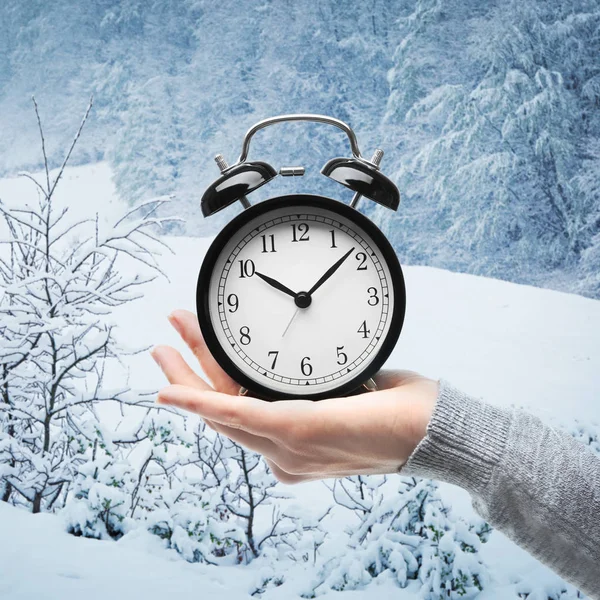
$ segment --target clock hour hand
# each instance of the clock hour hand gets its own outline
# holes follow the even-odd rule
[[[318,288],[334,274],[342,264],[355,249],[355,247],[353,247],[332,266],[325,273],[313,286],[308,293],[309,296],[313,294]]]
[[[297,294],[287,287],[281,283],[274,279],[268,276],[256,271],[255,274],[267,283],[273,287],[289,295],[294,298],[295,298]]]

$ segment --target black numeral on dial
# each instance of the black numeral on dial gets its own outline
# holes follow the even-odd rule
[[[239,300],[237,295],[235,294],[229,294],[227,298],[227,303],[229,307],[229,312],[233,313],[237,311],[239,307]]]
[[[271,365],[271,369],[275,369],[279,351],[269,351],[268,354],[269,357],[273,356],[272,364]]]
[[[367,292],[369,295],[368,301],[367,301],[370,306],[375,306],[380,303],[379,302],[378,292],[377,288],[373,287],[368,287]]]
[[[251,340],[249,327],[243,325],[240,329],[240,342],[242,345],[246,345],[250,344]]]
[[[330,230],[331,238],[331,248],[337,248],[337,246],[335,242],[335,230],[331,229],[333,230]]]
[[[361,271],[363,270],[367,270],[367,264],[366,266],[367,257],[365,253],[363,252],[358,252],[355,258],[358,262],[359,260],[359,266],[358,264],[357,270]]]
[[[362,335],[362,337],[366,339],[367,338],[368,338],[370,334],[370,330],[367,329],[366,319],[361,325],[357,331],[357,333],[363,334]]]
[[[276,252],[275,245],[275,237],[274,234],[267,235],[261,235],[262,243],[262,253],[267,253],[271,252],[272,253]]]
[[[341,351],[344,349],[344,345],[340,347],[336,347],[337,357],[338,358],[337,363],[340,365],[344,365],[347,363],[348,359],[347,354]]]
[[[251,260],[240,260],[238,261],[240,268],[240,278],[252,277],[255,272],[255,263]]]
[[[293,235],[292,242],[309,241],[309,234],[308,236],[309,229],[309,225],[305,223],[298,224],[292,224]]]
[[[313,368],[309,361],[311,357],[304,357],[301,362],[301,370],[304,376],[309,376],[313,373]]]

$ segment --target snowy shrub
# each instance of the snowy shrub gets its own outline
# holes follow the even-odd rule
[[[211,564],[236,564],[240,562],[240,550],[244,542],[244,531],[232,521],[218,519],[225,516],[219,510],[214,508],[209,501],[203,501],[201,497],[194,502],[188,499],[187,501],[176,500],[171,504],[165,504],[165,508],[152,511],[146,515],[144,525],[151,533],[166,541],[166,547],[176,550],[187,562],[201,562]]]
[[[168,483],[169,465],[165,464],[163,457],[167,452],[167,445],[175,446],[180,443],[173,417],[163,410],[147,410],[145,418],[137,426],[138,430],[131,437],[134,441],[132,445],[140,454],[134,462],[125,456],[119,443],[115,443],[107,431],[95,441],[76,470],[71,487],[62,512],[68,531],[76,535],[100,539],[112,538],[117,539],[136,526],[135,518],[143,514],[143,509],[150,510],[156,505],[155,497],[160,497],[156,492]]]
[[[106,451],[107,458],[114,455],[109,448],[133,444],[138,438],[138,431],[122,438],[103,430],[99,414],[101,405],[112,403],[123,406],[144,405],[144,395],[130,391],[127,386],[107,388],[104,383],[105,366],[111,361],[117,361],[130,352],[118,339],[116,329],[109,317],[113,308],[138,298],[140,286],[152,280],[159,271],[152,251],[160,244],[154,234],[164,221],[153,217],[153,212],[165,203],[165,198],[150,201],[131,209],[112,226],[99,217],[79,218],[72,216],[72,206],[61,207],[56,201],[56,189],[90,112],[91,102],[56,177],[51,177],[45,151],[43,130],[35,100],[46,175],[39,181],[28,173],[21,173],[37,187],[38,199],[32,203],[0,201],[0,283],[4,292],[0,299],[0,387],[2,394],[0,417],[0,479],[2,487],[2,500],[25,506],[34,512],[62,509],[76,476],[81,479],[73,493],[87,499],[97,516],[74,527],[82,534],[89,532],[93,535],[119,535],[123,508],[121,497],[124,474],[119,461],[105,463],[96,450]],[[124,261],[133,261],[147,274],[125,275],[119,270]],[[104,523],[104,534],[95,528],[96,519]],[[115,469],[112,474],[100,470]]]
[[[128,518],[130,506],[130,494],[135,481],[135,473],[131,465],[124,461],[115,461],[110,457],[105,455],[102,459],[92,459],[80,466],[74,479],[71,492],[67,499],[65,508],[62,512],[68,532],[78,536],[100,539],[119,538],[126,532],[132,521]]]
[[[402,479],[397,494],[382,493],[386,483],[385,478],[352,477],[336,482],[333,495],[339,504],[353,511],[358,518],[358,525],[350,530],[347,550],[343,555],[332,558],[322,568],[318,582],[307,596],[320,595],[329,589],[342,590],[363,588],[377,578],[391,579],[402,589],[414,580],[424,600],[453,598],[472,598],[482,590],[487,579],[487,572],[478,555],[481,542],[486,541],[490,527],[481,521],[469,523],[453,518],[448,508],[442,503],[436,484],[428,480]]]
[[[214,433],[203,424],[196,429],[192,454],[186,460],[188,477],[198,478],[198,484],[209,504],[209,512],[226,524],[225,531],[229,528],[233,532],[213,553],[222,555],[237,554],[237,562],[248,563],[260,556],[273,555],[273,551],[281,558],[287,557],[294,560],[315,551],[320,542],[320,518],[311,517],[297,507],[282,505],[288,497],[279,491],[279,484],[260,455],[245,449],[231,440]]]
[[[282,507],[278,502],[286,498],[275,489],[278,484],[262,458],[212,431],[203,423],[199,423],[192,417],[181,417],[166,410],[154,410],[149,412],[143,427],[142,440],[136,444],[136,467],[128,483],[128,495],[123,526],[143,527],[163,540],[166,547],[175,550],[187,561],[214,564],[230,564],[248,563],[259,557],[274,556],[291,560],[307,560],[316,553],[324,535],[320,529],[320,519],[303,513],[296,507]],[[97,506],[92,507],[86,497],[86,513],[99,516]]]
[[[442,506],[438,508],[428,505],[425,511],[424,527],[422,531],[428,539],[422,552],[422,562],[418,578],[422,583],[421,594],[428,600],[447,598],[470,598],[476,596],[483,588],[488,572],[477,555],[481,542],[486,540],[490,528],[484,523],[468,524],[460,520],[448,523],[448,509]]]
[[[151,445],[143,462],[138,485],[132,495],[132,504],[137,510],[135,516],[147,530],[163,539],[167,547],[176,550],[187,562],[200,562],[214,564],[235,564],[240,562],[244,539],[244,532],[235,519],[223,508],[219,491],[220,482],[195,473],[195,463],[199,452],[205,456],[219,446],[221,440],[207,440],[205,425],[199,425],[192,431],[188,430],[188,420],[184,418],[178,421],[170,416],[160,414],[153,417],[148,437]],[[212,441],[212,450],[207,449]]]
[[[285,575],[281,573],[281,569],[275,566],[271,565],[259,569],[249,590],[250,596],[261,596],[268,588],[279,587],[285,583]]]

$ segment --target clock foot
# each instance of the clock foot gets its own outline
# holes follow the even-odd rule
[[[377,384],[375,382],[371,377],[367,381],[362,384],[362,390],[360,391],[367,392],[373,392],[378,390]]]

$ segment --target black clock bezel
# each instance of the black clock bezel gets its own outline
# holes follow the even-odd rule
[[[208,349],[221,367],[232,379],[248,390],[249,394],[267,400],[301,399],[318,400],[336,396],[343,396],[353,392],[363,383],[379,371],[395,347],[403,326],[406,307],[406,294],[404,277],[400,263],[392,246],[380,229],[370,220],[355,209],[339,201],[319,195],[303,194],[291,194],[266,200],[252,206],[234,218],[216,237],[206,253],[199,273],[196,292],[196,306],[200,328]],[[209,300],[209,285],[215,264],[221,252],[232,236],[236,232],[250,221],[270,211],[290,206],[301,207],[317,207],[324,208],[349,220],[365,231],[379,249],[389,268],[394,295],[394,309],[391,322],[386,336],[377,354],[367,367],[346,383],[328,391],[311,394],[304,393],[292,394],[279,392],[255,381],[240,370],[227,354],[218,340],[210,317]]]

